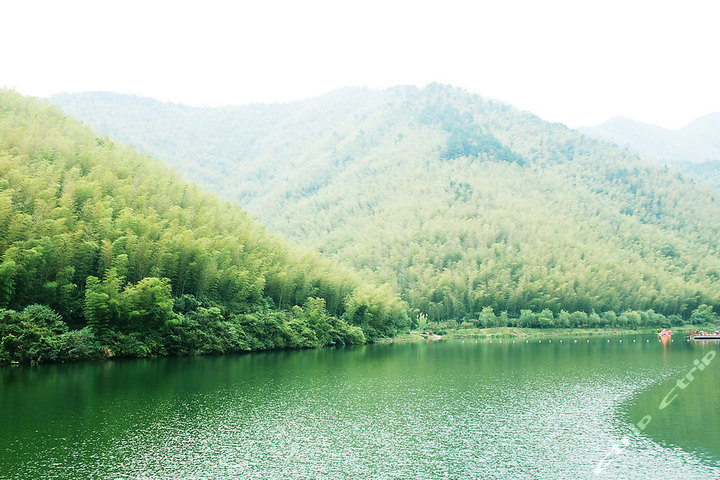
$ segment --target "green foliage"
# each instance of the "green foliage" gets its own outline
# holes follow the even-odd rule
[[[173,315],[173,300],[171,296],[171,288],[169,278],[160,279],[148,276],[135,285],[126,287],[121,297],[121,307],[126,324],[125,329],[129,331],[142,332],[155,331],[165,324]]]
[[[107,352],[96,338],[89,326],[79,330],[72,330],[58,337],[58,355],[52,360],[57,361],[73,361],[102,358],[106,356]]]
[[[100,346],[89,329],[70,331],[59,315],[46,306],[36,305],[30,305],[20,312],[10,310],[0,309],[0,364],[13,362],[24,363],[100,358],[102,354]]]
[[[325,300],[321,298],[309,298],[302,307],[293,307],[293,313],[294,317],[292,325],[298,334],[302,333],[308,339],[315,338],[305,347],[332,345],[353,345],[365,343],[366,339],[362,329],[348,324],[344,321],[331,316],[327,312],[325,306]]]
[[[217,307],[199,307],[183,314],[170,313],[163,325],[153,329],[148,328],[144,331],[121,332],[106,328],[100,337],[96,336],[92,328],[86,327],[80,330],[69,330],[58,314],[46,306],[32,305],[19,312],[12,310],[0,310],[0,363],[30,363],[83,360],[116,357],[142,358],[153,355],[211,355],[258,350],[308,348],[364,344],[366,340],[363,330],[327,313],[323,298],[309,298],[302,307],[296,305],[291,312],[267,310],[227,316]],[[133,287],[134,290],[149,288],[167,288],[157,278]]]
[[[713,307],[705,304],[702,304],[695,309],[690,316],[690,320],[692,324],[699,324],[715,322],[718,317],[713,311]]]
[[[154,342],[148,342],[146,336],[137,332],[133,332],[128,334],[122,334],[118,335],[113,343],[118,355],[120,356],[136,358],[144,358],[149,356],[154,353],[156,354],[161,352],[154,352],[152,347]]]
[[[97,336],[102,337],[111,328],[116,328],[120,326],[121,313],[120,296],[120,289],[123,281],[121,277],[118,277],[115,270],[111,269],[106,274],[105,279],[101,282],[95,276],[89,276],[86,280],[84,314],[88,324]]]
[[[720,202],[713,191],[700,187],[672,170],[650,166],[627,151],[588,138],[561,125],[544,122],[530,114],[447,86],[431,85],[426,88],[400,87],[383,91],[345,89],[317,99],[282,105],[261,105],[226,109],[192,108],[109,94],[89,94],[56,98],[68,110],[108,133],[163,158],[208,188],[240,203],[271,229],[318,250],[399,292],[415,311],[427,313],[429,321],[478,318],[485,307],[491,307],[498,317],[507,311],[507,318],[535,325],[634,323],[637,319],[600,313],[653,310],[667,319],[678,314],[683,322],[699,305],[720,306],[720,244]],[[338,309],[328,295],[309,286],[299,275],[289,284],[290,272],[279,272],[266,278],[265,293],[280,307],[290,308],[317,294],[326,298],[328,311],[362,327],[370,339],[398,330],[392,323],[377,329],[375,314],[354,301]],[[17,218],[14,230],[25,228],[24,218]],[[521,309],[534,313],[521,319]]]
[[[477,157],[482,154],[486,154],[489,158],[521,164],[525,164],[524,160],[502,144],[491,134],[483,130],[481,126],[477,124],[470,112],[461,113],[454,105],[444,105],[436,104],[425,108],[420,114],[420,118],[423,123],[431,125],[438,125],[449,134],[445,148],[441,155],[441,159],[450,160],[462,157]]]
[[[428,319],[426,314],[422,313],[418,313],[416,316],[414,327],[422,331],[425,331],[427,327],[428,323]]]
[[[491,328],[496,326],[497,318],[492,307],[484,307],[481,312],[478,318],[477,326],[481,328]]]
[[[442,334],[449,329],[456,329],[506,327],[535,328],[573,328],[577,329],[590,328],[634,330],[645,328],[659,328],[682,327],[692,325],[693,319],[684,320],[678,315],[665,316],[652,310],[640,311],[631,310],[623,311],[618,315],[612,311],[604,312],[600,314],[593,312],[589,314],[581,311],[569,312],[562,310],[556,315],[549,310],[536,313],[526,309],[521,310],[520,315],[516,317],[510,316],[506,310],[495,315],[490,307],[485,307],[480,315],[480,319],[473,323],[465,323],[458,325],[453,321],[449,320],[428,322],[427,328],[434,332]],[[708,324],[717,324],[717,316],[710,316],[703,323]],[[702,322],[698,317],[697,322]]]
[[[537,326],[540,328],[550,328],[555,326],[554,317],[553,312],[549,309],[544,309],[541,313],[537,315]]]
[[[14,295],[14,278],[16,265],[14,261],[10,260],[6,260],[0,264],[0,308],[8,306]]]
[[[342,319],[352,325],[359,327],[365,334],[369,340],[385,337],[391,337],[411,326],[406,310],[399,305],[388,301],[393,295],[389,288],[378,288],[366,286],[357,289],[347,302],[346,309]]]
[[[324,298],[309,298],[303,306],[295,306],[290,313],[269,310],[250,313],[226,316],[216,307],[206,308],[200,307],[196,310],[177,317],[167,322],[162,337],[167,339],[166,346],[168,352],[177,355],[208,354],[217,354],[246,351],[294,348],[311,348],[334,345],[339,346],[365,343],[365,337],[362,331],[329,314],[325,308]]]

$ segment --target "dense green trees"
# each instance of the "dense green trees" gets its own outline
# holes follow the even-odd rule
[[[105,354],[102,347],[89,327],[78,330],[69,331],[67,325],[59,315],[46,306],[31,305],[20,311],[0,309],[0,364],[12,362],[28,363],[32,362],[72,360],[99,358]]]
[[[509,327],[518,328],[562,328],[617,329],[628,330],[670,328],[694,324],[705,325],[716,325],[719,319],[708,305],[701,305],[692,312],[689,320],[685,320],[678,315],[665,316],[652,310],[641,311],[629,310],[618,313],[611,311],[599,313],[593,312],[589,314],[582,311],[569,312],[562,310],[556,314],[547,308],[539,313],[526,309],[521,310],[517,316],[512,317],[505,311],[495,314],[491,307],[485,307],[477,318],[464,321],[458,325],[456,321],[435,321],[421,326],[415,321],[414,326],[424,331],[429,329],[436,333],[444,334],[447,329],[460,329]]]
[[[1,362],[118,355],[225,352],[266,348],[291,348],[362,342],[409,326],[404,304],[393,294],[381,289],[372,294],[355,273],[266,233],[262,227],[230,202],[223,202],[180,179],[160,163],[90,132],[54,108],[9,92],[0,92],[0,266]],[[359,318],[353,325],[356,309],[365,308],[375,321],[371,326]],[[61,343],[38,348],[47,338]],[[84,350],[72,350],[73,341],[82,343]],[[368,331],[357,330],[367,324]]]
[[[120,292],[125,279],[118,276],[115,268],[111,268],[106,273],[105,278],[102,282],[94,276],[89,276],[86,281],[84,312],[86,320],[96,333],[102,335],[109,330],[125,332],[151,332],[160,328],[173,317],[173,302],[170,281],[166,278],[160,279],[153,277],[146,277],[135,285],[128,285]]]
[[[301,103],[217,109],[187,107],[107,94],[68,96],[56,99],[68,110],[108,133],[161,157],[207,187],[239,202],[269,227],[397,289],[417,313],[426,313],[431,321],[455,319],[476,320],[488,306],[497,318],[520,319],[529,324],[564,323],[563,311],[591,316],[594,312],[654,311],[668,318],[676,314],[686,320],[701,303],[720,308],[720,250],[720,206],[715,193],[670,170],[649,165],[628,152],[588,138],[561,125],[544,122],[530,114],[447,86],[431,85],[424,89],[402,87],[381,91],[347,89]],[[372,330],[374,318],[349,303],[354,321]],[[293,297],[272,284],[273,298]]]

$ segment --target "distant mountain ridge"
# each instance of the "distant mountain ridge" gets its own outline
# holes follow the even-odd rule
[[[547,122],[530,113],[448,86],[434,84],[425,88],[397,87],[385,90],[343,89],[314,99],[286,104],[220,108],[186,107],[120,95],[95,93],[58,96],[51,100],[104,133],[158,156],[204,186],[238,202],[270,228],[398,288],[411,306],[433,318],[473,318],[487,307],[513,316],[525,311],[545,312],[644,309],[685,316],[701,303],[720,306],[720,256],[716,239],[720,233],[720,206],[712,189],[700,187],[674,171],[648,164],[629,151],[597,141],[564,126]]]
[[[698,118],[679,130],[670,130],[655,125],[647,124],[620,117],[613,118],[602,124],[594,127],[585,127],[578,129],[589,136],[607,141],[632,150],[648,161],[677,169],[697,181],[720,189],[720,111]]]
[[[698,118],[679,130],[671,130],[621,117],[613,118],[602,124],[594,127],[581,127],[580,131],[593,137],[603,139],[632,149],[645,159],[659,164],[692,163],[702,163],[712,161],[720,161],[720,111]]]

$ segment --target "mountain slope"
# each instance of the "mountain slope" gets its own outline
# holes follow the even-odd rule
[[[666,169],[653,167],[626,151],[590,139],[559,124],[550,124],[528,113],[450,87],[432,85],[424,89],[401,87],[380,91],[346,89],[303,102],[218,109],[186,107],[155,102],[150,115],[137,114],[137,105],[150,100],[107,94],[80,94],[53,98],[63,108],[114,137],[128,141],[176,165],[190,177],[240,203],[271,228],[397,287],[412,306],[434,318],[476,317],[486,306],[513,316],[525,309],[548,312],[647,309],[686,316],[701,303],[718,305],[720,209],[711,192]],[[183,144],[182,152],[156,144]],[[247,132],[238,124],[255,126]],[[182,123],[182,139],[175,131]]]
[[[406,325],[403,306],[392,293],[362,283],[356,275],[311,252],[293,246],[269,234],[235,205],[219,200],[179,178],[160,163],[96,135],[54,107],[8,92],[0,93],[0,361],[39,359],[28,350],[39,346],[51,323],[62,334],[68,325],[79,328],[88,325],[102,344],[127,355],[154,353],[203,353],[285,347],[312,346],[361,340],[364,333],[349,324],[361,327],[369,338],[391,334]],[[33,307],[27,314],[19,311],[34,304],[46,305],[61,315]]]

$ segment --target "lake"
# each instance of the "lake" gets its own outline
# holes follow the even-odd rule
[[[469,340],[381,344],[349,348],[288,351],[216,357],[156,359],[0,368],[0,479],[73,478],[112,479],[349,478],[353,479],[584,478],[720,478],[720,354],[677,389],[677,384],[699,360],[718,352],[718,343],[700,344],[677,338],[665,345],[647,336],[605,338],[536,340]],[[631,427],[650,415],[651,419],[642,431]],[[673,400],[662,410],[658,406],[669,397]]]

